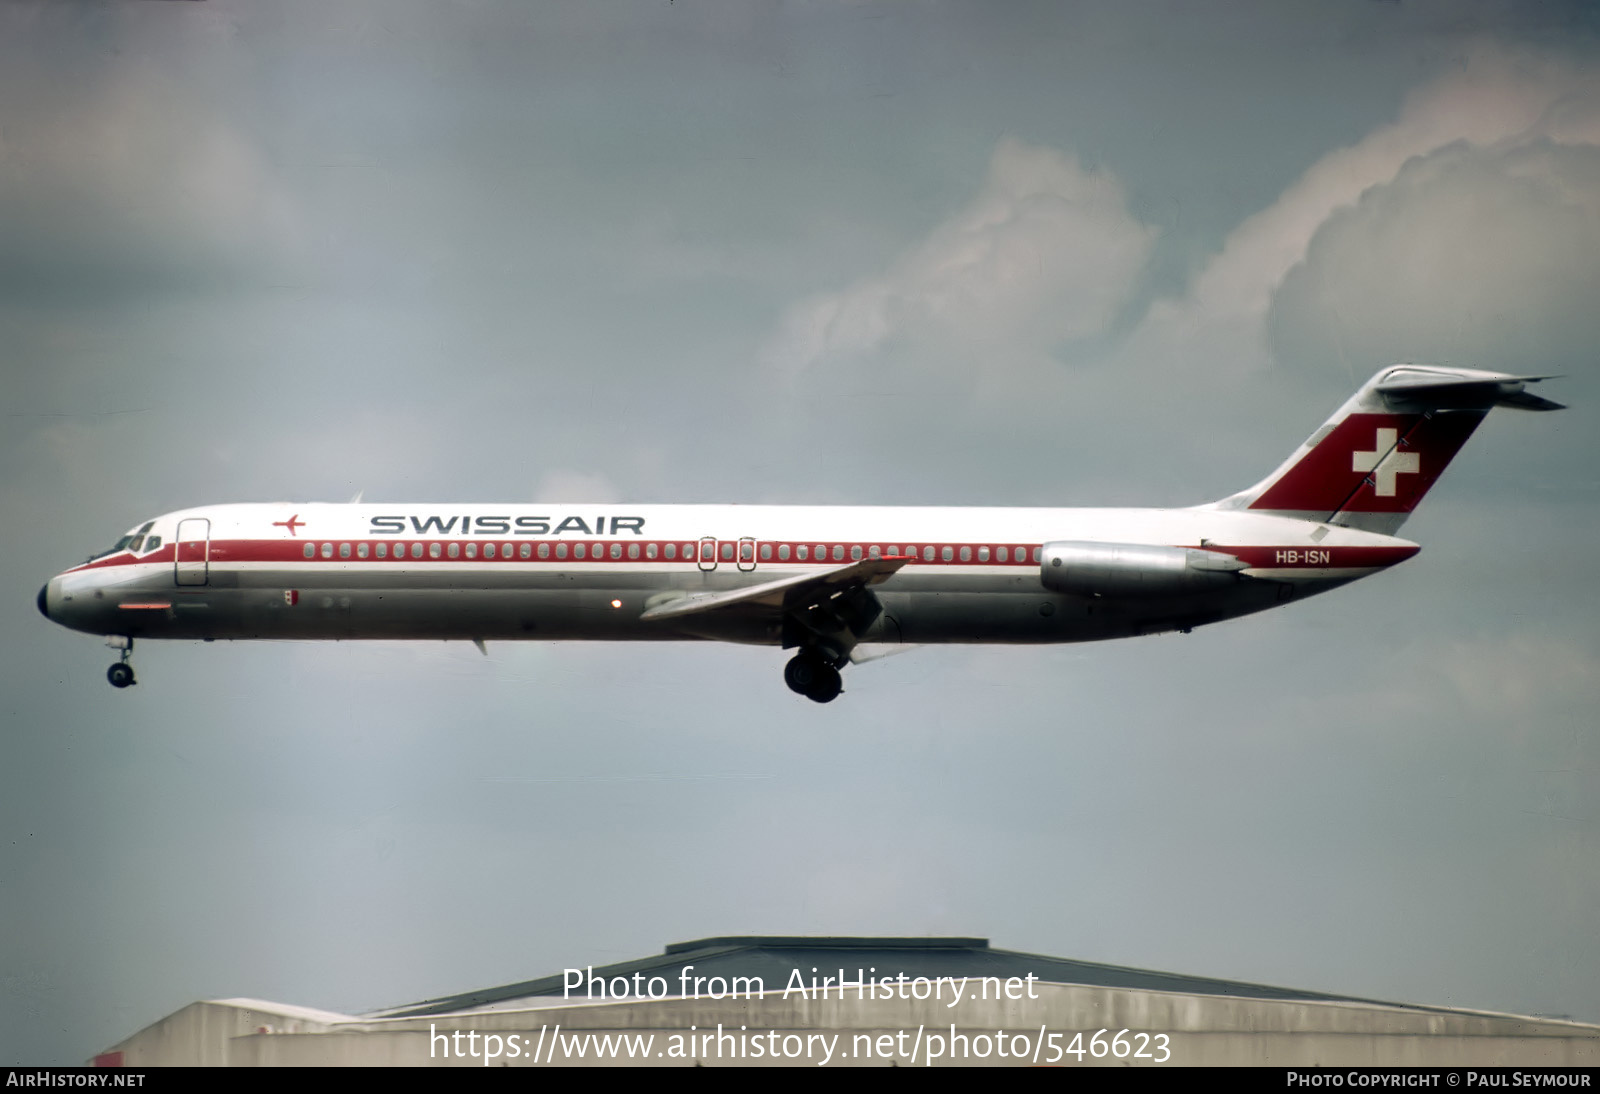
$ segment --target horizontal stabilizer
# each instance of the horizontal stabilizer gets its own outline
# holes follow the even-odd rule
[[[1495,405],[1500,406],[1533,411],[1549,411],[1566,409],[1566,405],[1526,392],[1521,392],[1514,395],[1502,397]]]
[[[1554,377],[1545,375],[1524,376],[1456,369],[1457,376],[1426,368],[1401,368],[1393,370],[1382,382],[1373,385],[1391,410],[1487,410],[1497,406],[1540,411],[1564,409],[1563,405],[1526,392],[1525,385]]]

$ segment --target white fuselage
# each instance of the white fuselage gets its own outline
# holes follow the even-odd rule
[[[562,505],[243,504],[206,507],[167,514],[145,525],[134,544],[58,574],[40,594],[40,607],[50,619],[84,632],[133,638],[315,639],[620,640],[700,639],[792,645],[773,613],[726,611],[652,619],[642,614],[675,598],[732,591],[882,555],[911,559],[871,590],[883,609],[856,640],[865,643],[1021,643],[1070,642],[1177,630],[1253,612],[1373,573],[1417,552],[1408,541],[1345,527],[1213,507],[1174,509],[869,508],[745,506]],[[1077,595],[1051,591],[1041,579],[1040,548],[1059,541],[1193,548],[1232,556],[1246,565],[1230,585],[1165,595]]]

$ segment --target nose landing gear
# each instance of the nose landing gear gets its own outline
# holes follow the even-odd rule
[[[113,687],[121,689],[134,685],[136,681],[133,669],[129,662],[133,646],[133,639],[116,636],[107,639],[107,644],[113,648],[121,650],[121,660],[111,665],[107,671],[107,679]]]
[[[827,703],[838,697],[842,690],[842,679],[837,668],[827,663],[819,653],[813,650],[803,650],[788,662],[784,671],[785,681],[790,689],[818,703]]]

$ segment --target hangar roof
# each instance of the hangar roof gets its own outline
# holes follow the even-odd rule
[[[769,990],[782,988],[796,969],[808,985],[812,974],[843,976],[854,982],[860,969],[878,978],[905,973],[907,977],[1033,977],[1044,982],[1273,1000],[1375,1003],[1379,1001],[1340,995],[1131,968],[992,948],[987,939],[966,937],[872,937],[724,936],[671,944],[659,955],[598,967],[584,973],[610,981],[620,976],[631,981],[635,973],[665,978],[673,995],[679,994],[679,977],[685,966],[693,966],[693,977],[760,977]],[[522,1000],[536,1006],[538,998],[563,995],[564,974],[555,975],[422,1001],[383,1011],[371,1017],[406,1017],[435,1015],[495,1007]]]

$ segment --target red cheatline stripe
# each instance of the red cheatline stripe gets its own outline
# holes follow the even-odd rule
[[[1205,549],[1236,557],[1255,568],[1272,569],[1297,568],[1352,568],[1389,566],[1410,558],[1421,549],[1416,546],[1342,546],[1338,547],[1298,546],[1225,546],[1209,545]]]

